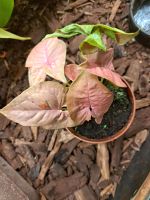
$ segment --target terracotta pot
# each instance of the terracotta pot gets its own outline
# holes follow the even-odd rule
[[[106,137],[101,139],[91,139],[81,135],[79,133],[75,132],[76,131],[72,128],[67,128],[67,130],[71,133],[77,138],[82,141],[89,143],[96,144],[111,142],[115,140],[121,136],[126,133],[127,129],[128,130],[132,123],[135,115],[135,108],[136,110],[135,102],[135,98],[130,86],[129,85],[124,79],[123,80],[127,86],[127,90],[130,101],[131,101],[132,107],[130,115],[128,121],[124,127],[116,133],[111,136]]]

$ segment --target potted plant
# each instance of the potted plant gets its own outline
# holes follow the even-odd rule
[[[113,59],[113,49],[108,47],[107,41],[111,38],[120,44],[124,44],[125,43],[138,34],[136,33],[126,33],[118,29],[101,24],[93,25],[86,25],[72,24],[58,30],[52,34],[47,35],[41,42],[34,47],[28,56],[25,64],[28,69],[28,74],[30,87],[13,100],[10,103],[0,110],[1,113],[10,119],[24,126],[41,126],[48,129],[53,129],[66,128],[77,137],[81,140],[93,143],[102,143],[114,140],[123,134],[124,134],[131,124],[133,120],[135,112],[135,103],[134,96],[127,82],[118,74],[114,70],[112,61]],[[85,34],[85,39],[80,43],[81,64],[66,64],[66,43],[57,37],[69,38],[79,34]],[[51,77],[52,81],[45,81],[47,75]]]

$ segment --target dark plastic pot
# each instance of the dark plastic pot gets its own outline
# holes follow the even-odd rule
[[[141,26],[143,25],[140,26],[139,23],[138,25],[135,19],[135,15],[139,9],[142,9],[144,4],[146,7],[150,6],[150,0],[131,0],[130,11],[130,17],[129,22],[130,30],[133,32],[137,31],[138,30],[139,30],[139,34],[136,38],[137,41],[142,44],[150,48],[150,29],[147,33]],[[144,8],[143,11],[140,13],[143,13],[143,15],[140,15],[139,19],[140,23],[143,23],[143,20],[147,19],[147,21],[150,20],[149,16],[149,15],[146,14]],[[150,27],[150,21],[149,21],[147,25],[148,26]]]
[[[73,128],[67,128],[67,130],[71,133],[77,138],[82,141],[89,143],[96,144],[111,142],[115,140],[121,136],[126,133],[127,129],[128,130],[132,123],[135,115],[135,108],[136,110],[135,102],[135,98],[133,93],[128,83],[123,79],[123,80],[127,86],[127,90],[130,101],[131,101],[132,107],[131,113],[129,117],[128,121],[124,127],[116,133],[114,135],[110,136],[100,139],[91,139],[83,136],[76,132],[75,131]]]

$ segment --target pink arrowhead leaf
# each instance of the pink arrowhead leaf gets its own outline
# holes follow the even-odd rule
[[[122,80],[120,75],[113,71],[114,69],[112,61],[113,59],[113,49],[110,49],[106,52],[98,51],[92,54],[86,55],[85,57],[86,61],[80,65],[82,67],[87,71],[90,73],[98,76],[108,80],[117,86],[122,87],[126,87],[125,83]]]
[[[66,99],[68,109],[71,117],[74,121],[82,123],[91,119],[91,117],[94,117],[97,123],[101,123],[103,116],[108,110],[113,100],[113,94],[100,82],[96,76],[84,71],[79,76],[71,85],[67,94],[67,101]]]
[[[77,78],[80,73],[80,70],[78,65],[74,64],[69,64],[65,66],[65,74],[67,77],[69,79],[73,81]]]
[[[108,49],[106,52],[102,51],[96,51],[95,53],[89,54],[84,56],[86,60],[89,63],[87,64],[91,66],[95,65],[93,66],[103,67],[113,70],[114,70],[113,63],[112,64],[113,58],[113,53],[114,53],[112,48]]]
[[[111,70],[104,67],[90,66],[85,69],[90,73],[98,76],[108,80],[115,85],[119,87],[126,87],[126,85],[122,80],[120,75],[116,73]]]
[[[64,86],[57,82],[53,81],[46,81],[48,82],[43,82],[38,84],[38,85],[33,86],[26,90],[13,100],[7,105],[2,109],[0,110],[0,114],[1,113],[11,120],[12,120],[24,126],[47,126],[52,129],[56,129],[60,128],[76,126],[72,120],[69,115],[69,111],[63,111],[62,108],[64,101],[66,90]]]
[[[55,79],[63,82],[66,83],[67,81],[64,74],[64,68],[66,56],[66,45],[63,41],[58,39],[59,38],[49,38],[44,40],[43,40],[33,48],[28,57],[26,61],[26,67],[31,67],[38,68],[42,70],[48,75]],[[37,76],[39,75],[37,70]],[[36,73],[34,73],[34,77],[35,75]],[[32,77],[29,78],[32,79]]]

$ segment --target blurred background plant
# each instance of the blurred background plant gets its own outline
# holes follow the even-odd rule
[[[14,39],[21,40],[28,40],[32,38],[28,37],[22,37],[7,31],[6,28],[4,28],[8,23],[11,17],[14,7],[14,0],[0,0],[0,38]]]

